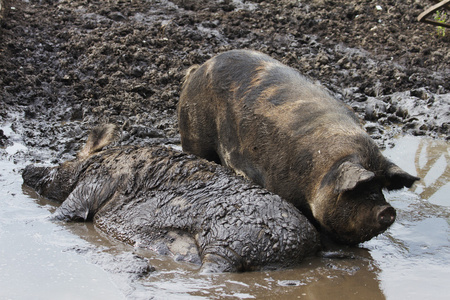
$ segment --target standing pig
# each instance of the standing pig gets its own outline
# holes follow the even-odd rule
[[[259,52],[242,50],[233,50],[219,55],[198,66],[194,66],[189,70],[184,83],[178,108],[179,125],[183,150],[220,163],[291,202],[310,218],[321,230],[340,243],[355,244],[366,241],[386,230],[395,220],[396,212],[385,200],[382,189],[393,190],[411,186],[419,178],[409,175],[384,157],[374,142],[362,128],[360,121],[350,108],[334,98],[321,87],[313,83],[293,69]]]
[[[203,272],[243,271],[291,266],[297,264],[306,256],[314,254],[320,246],[319,236],[313,225],[290,203],[234,174],[221,166],[193,156],[163,147],[118,147],[99,151],[113,139],[115,130],[113,126],[104,126],[93,131],[86,145],[75,160],[66,162],[56,167],[27,166],[23,173],[24,182],[42,195],[62,203],[55,213],[56,219],[75,220],[92,220],[98,228],[118,239],[136,246],[145,247],[184,257],[186,261],[201,262]]]

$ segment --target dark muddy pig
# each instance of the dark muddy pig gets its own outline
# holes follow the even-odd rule
[[[395,220],[396,212],[385,200],[382,190],[393,190],[411,186],[418,178],[410,175],[384,157],[374,142],[363,129],[360,121],[350,108],[334,98],[323,88],[313,83],[298,72],[263,54],[255,51],[235,50],[218,55],[199,66],[190,67],[184,83],[178,108],[178,114],[182,145],[184,151],[221,163],[294,204],[328,235],[338,242],[356,244],[370,239],[386,230]]]
[[[93,221],[98,228],[118,239],[136,246],[149,248],[176,255],[179,260],[202,263],[202,271],[216,272],[227,271],[241,271],[278,268],[297,264],[306,256],[314,254],[319,248],[319,236],[313,225],[291,204],[215,163],[165,147],[142,147],[128,146],[99,150],[115,136],[113,127],[106,126],[93,130],[86,145],[75,159],[54,167],[27,166],[23,173],[24,182],[44,196],[62,203],[55,213],[55,219]]]

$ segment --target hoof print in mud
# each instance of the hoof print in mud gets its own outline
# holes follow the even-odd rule
[[[130,146],[100,150],[116,137],[114,125],[106,125],[93,130],[85,146],[75,159],[54,167],[27,166],[22,175],[25,183],[44,196],[62,203],[54,215],[56,219],[90,221],[103,231],[120,240],[136,246],[152,249],[167,249],[167,253],[191,262],[201,261],[203,272],[226,272],[281,268],[295,265],[307,256],[315,254],[319,248],[319,236],[313,225],[290,203],[234,174],[221,166],[193,156],[163,147],[140,147]]]
[[[368,240],[386,230],[395,220],[396,212],[385,200],[382,190],[393,190],[411,186],[418,178],[408,174],[383,156],[375,143],[361,126],[361,122],[350,108],[330,95],[325,89],[315,84],[295,70],[260,52],[243,50],[232,50],[214,57],[200,66],[194,66],[188,71],[181,94],[178,109],[178,114],[182,146],[184,151],[221,163],[294,204],[334,240],[346,244],[357,244]]]

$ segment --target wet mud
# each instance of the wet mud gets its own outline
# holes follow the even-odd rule
[[[449,35],[438,36],[433,26],[419,23],[414,19],[426,6],[412,0],[394,4],[388,1],[347,2],[331,1],[173,1],[18,1],[9,2],[8,20],[2,23],[0,38],[0,121],[12,123],[14,131],[22,133],[25,146],[54,150],[56,160],[65,159],[76,151],[88,128],[107,122],[121,125],[126,133],[122,144],[141,144],[175,142],[179,139],[175,110],[184,73],[189,66],[202,63],[219,52],[239,48],[247,48],[262,51],[320,82],[339,98],[354,108],[361,118],[365,119],[367,128],[383,145],[392,131],[384,128],[392,125],[396,130],[418,135],[448,136],[450,79]],[[0,143],[5,144],[8,137],[0,134]]]
[[[93,298],[124,299],[174,298],[181,299],[258,298],[313,299],[342,295],[342,299],[428,298],[445,299],[450,257],[449,169],[450,73],[450,33],[439,37],[435,27],[416,22],[416,18],[432,2],[406,1],[240,1],[236,0],[166,1],[67,1],[8,0],[0,31],[0,298],[12,297],[82,295]],[[365,127],[392,160],[405,170],[424,179],[412,189],[385,195],[398,212],[397,221],[386,233],[354,249],[357,259],[334,260],[314,258],[297,268],[276,272],[256,272],[249,275],[241,274],[199,275],[197,267],[127,246],[109,238],[87,224],[51,223],[48,218],[54,206],[21,187],[21,170],[31,162],[55,164],[72,158],[83,145],[88,129],[105,122],[119,124],[123,132],[119,145],[178,144],[179,138],[175,113],[184,72],[193,64],[200,64],[218,53],[235,48],[244,48],[262,51],[318,81],[344,102],[351,106],[364,121]],[[147,258],[155,268],[154,272],[127,272],[126,265],[142,266]],[[407,140],[393,138],[405,132]]]

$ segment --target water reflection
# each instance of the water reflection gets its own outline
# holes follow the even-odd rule
[[[395,141],[395,147],[385,150],[384,154],[390,158],[402,168],[407,171],[421,178],[411,189],[422,198],[427,200],[432,203],[440,205],[450,206],[450,185],[449,181],[450,177],[450,147],[448,142],[441,140],[437,140],[429,138],[409,136],[405,136]]]
[[[420,195],[424,199],[429,199],[439,190],[448,183],[450,176],[450,149],[446,142],[425,139],[421,139],[418,146],[415,156],[415,166],[418,176],[422,178],[423,184],[418,185],[414,191]]]

